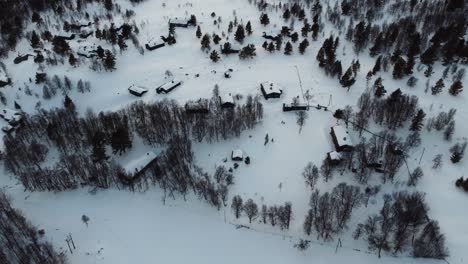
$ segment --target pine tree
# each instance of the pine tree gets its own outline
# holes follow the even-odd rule
[[[293,32],[295,33],[291,34],[291,40],[294,44],[295,43],[298,41],[299,36],[297,32]]]
[[[393,73],[393,78],[396,79],[402,79],[406,71],[406,62],[402,57],[398,56],[395,61]]]
[[[283,19],[287,20],[291,17],[291,13],[289,9],[288,8],[284,11],[283,15]]]
[[[375,96],[378,98],[379,98],[383,97],[386,93],[387,92],[382,83],[383,80],[380,76],[379,79],[378,77],[374,83]]]
[[[112,11],[113,7],[113,5],[112,0],[105,0],[105,4],[104,2],[105,7],[108,11]]]
[[[422,55],[421,53],[420,59],[421,63],[428,65],[432,65],[434,62],[436,58],[437,54],[437,46],[435,45],[431,45]]]
[[[200,26],[197,26],[196,35],[197,38],[201,38],[202,34]]]
[[[104,160],[109,159],[108,158],[105,152],[105,144],[104,146],[105,140],[105,136],[103,132],[96,132],[92,138],[92,151],[91,156],[94,162],[100,162]]]
[[[54,37],[52,44],[53,44],[53,50],[57,53],[62,55],[66,53],[70,50],[70,47],[68,43],[62,38]]]
[[[115,132],[111,134],[111,146],[114,154],[118,153],[120,155],[125,152],[132,147],[132,141],[131,141],[129,132],[128,127],[124,126],[120,126],[122,127],[117,128]]]
[[[287,55],[291,55],[293,49],[292,44],[288,41],[285,46],[284,54]]]
[[[425,71],[424,72],[425,77],[429,78],[432,74],[433,73],[433,69],[432,65],[429,65]]]
[[[116,61],[114,54],[109,50],[106,50],[105,55],[104,61],[103,64],[106,70],[110,70],[111,71],[115,69]]]
[[[74,55],[71,53],[69,57],[69,63],[71,66],[75,66],[77,61]]]
[[[207,34],[205,34],[201,40],[201,46],[202,50],[208,49],[212,48],[210,46],[210,36]]]
[[[39,48],[40,46],[40,39],[38,35],[34,30],[32,33],[31,40],[31,44],[32,48]]]
[[[377,59],[372,71],[372,72],[374,75],[381,70],[381,66],[382,56],[379,56]]]
[[[75,105],[71,99],[70,99],[68,95],[66,95],[64,99],[64,107],[70,111],[75,111]]]
[[[422,109],[421,109],[419,110],[418,110],[417,114],[413,117],[412,122],[410,128],[411,131],[419,131],[421,130],[423,126],[423,122],[426,115]]]
[[[268,45],[267,50],[271,53],[275,51],[275,46],[273,42],[270,42]]]
[[[213,37],[213,40],[214,44],[217,44],[215,45],[219,44],[220,40],[221,42],[221,37],[219,35],[215,34]]]
[[[459,80],[458,80],[454,82],[451,86],[449,90],[449,93],[454,96],[456,96],[463,91],[463,86],[461,81]]]
[[[435,85],[431,88],[432,94],[432,95],[436,95],[440,93],[445,86],[445,85],[442,78],[438,80]]]
[[[309,45],[309,41],[305,38],[299,45],[299,52],[302,54],[304,54],[306,49]]]
[[[241,43],[242,43],[245,37],[245,31],[243,26],[242,25],[238,25],[237,29],[235,33],[235,40],[236,40]]]
[[[265,26],[269,24],[270,22],[268,15],[264,13],[262,13],[262,15],[260,17],[260,23]]]
[[[352,67],[350,66],[342,77],[341,76],[340,83],[343,87],[348,88],[348,92],[350,88],[355,82],[355,79],[353,74]]]
[[[248,35],[251,35],[253,33],[251,23],[249,20],[246,25],[245,29]]]
[[[220,57],[217,51],[215,50],[213,50],[210,55],[210,58],[213,62],[217,63],[215,62],[219,61]]]

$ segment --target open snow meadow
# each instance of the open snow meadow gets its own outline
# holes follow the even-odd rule
[[[466,30],[467,8],[463,1],[343,0],[98,0],[52,1],[0,0],[0,69],[0,124],[3,140],[0,144],[0,263],[92,264],[159,263],[398,263],[407,264],[430,263],[468,264],[468,198],[467,161],[464,157],[468,134],[467,79],[468,46]]]

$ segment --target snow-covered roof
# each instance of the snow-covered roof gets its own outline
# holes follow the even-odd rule
[[[19,121],[21,118],[21,113],[17,111],[11,109],[5,108],[0,112],[0,116],[6,120],[7,121]]]
[[[272,82],[264,82],[266,83],[262,83],[262,85],[266,94],[275,94],[277,93],[282,94],[282,91],[278,85]]]
[[[0,81],[4,82],[8,82],[8,78],[6,74],[2,68],[0,66]]]
[[[238,158],[236,159],[242,159],[243,157],[243,151],[239,149],[236,149],[232,151],[232,158],[234,159]]]
[[[158,87],[159,88],[161,88],[166,90],[171,88],[175,85],[179,83],[181,83],[181,81],[175,78],[173,80],[166,83]]]
[[[353,144],[348,132],[346,128],[340,125],[338,125],[332,127],[334,133],[338,144],[340,146],[353,146]]]
[[[331,160],[341,160],[341,155],[340,153],[335,151],[332,151],[328,153],[329,156]]]
[[[281,31],[279,30],[271,30],[263,32],[265,35],[276,36],[280,35],[281,33]]]
[[[85,45],[81,45],[83,46],[79,46],[77,53],[80,54],[84,55],[89,56],[95,55],[97,48],[95,45],[89,45],[91,46]]]
[[[159,46],[157,45],[165,44],[165,42],[159,38],[152,38],[148,40],[146,44],[150,46]]]
[[[234,103],[234,98],[231,94],[230,92],[229,94],[222,96],[221,97],[222,103],[230,103],[234,104],[235,102]]]
[[[171,23],[180,24],[187,24],[189,21],[189,19],[185,18],[186,19],[176,18],[172,18],[168,21]]]
[[[140,86],[135,85],[131,85],[128,89],[130,91],[131,91],[142,94],[143,93],[147,92],[149,90],[145,88]]]
[[[155,159],[157,158],[157,156],[154,152],[150,151],[138,158],[129,162],[129,163],[124,166],[124,169],[129,173],[133,173],[138,172],[143,169],[151,162]]]

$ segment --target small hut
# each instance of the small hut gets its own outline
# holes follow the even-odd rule
[[[146,49],[150,51],[152,51],[160,48],[165,46],[165,42],[162,40],[154,38],[151,38],[145,45]]]
[[[231,159],[234,161],[243,161],[243,151],[239,149],[236,149],[232,151],[231,155]]]
[[[131,85],[128,89],[128,90],[130,93],[131,94],[140,97],[144,95],[144,94],[148,92],[148,89],[139,86],[133,85]]]
[[[163,93],[166,94],[170,92],[183,83],[182,81],[177,79],[173,79],[172,81],[165,83],[162,85],[156,88],[156,92],[159,94]]]
[[[270,82],[266,82],[260,84],[261,91],[266,101],[267,100],[273,98],[280,98],[283,92],[275,83]]]

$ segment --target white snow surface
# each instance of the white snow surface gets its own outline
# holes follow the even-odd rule
[[[233,162],[223,163],[233,149],[243,149],[251,158],[251,165],[241,164],[234,172],[235,182],[230,191],[229,202],[236,193],[246,199],[251,197],[259,204],[272,205],[292,201],[294,215],[290,230],[284,231],[254,221],[250,229],[236,229],[233,224],[249,225],[246,217],[236,220],[229,208],[217,211],[192,196],[161,202],[162,191],[156,187],[145,193],[111,190],[99,191],[93,195],[84,188],[60,193],[44,192],[28,192],[7,172],[0,174],[0,187],[10,195],[14,206],[22,210],[32,223],[46,232],[46,237],[58,249],[67,250],[64,239],[70,232],[77,246],[74,254],[66,253],[72,264],[177,263],[290,263],[294,264],[311,263],[415,264],[424,263],[446,263],[442,261],[415,259],[403,256],[385,255],[379,260],[374,253],[368,253],[365,242],[352,240],[351,235],[357,224],[365,220],[369,214],[378,212],[382,194],[406,189],[407,174],[403,168],[396,177],[396,182],[383,185],[381,194],[366,207],[355,210],[348,231],[340,235],[343,245],[335,254],[336,240],[332,242],[317,241],[314,235],[306,238],[302,230],[302,222],[307,211],[310,191],[305,185],[301,173],[309,161],[319,165],[327,153],[334,149],[329,128],[338,124],[328,111],[311,109],[300,135],[294,113],[282,113],[281,104],[301,94],[295,66],[299,69],[304,89],[309,91],[318,104],[330,106],[332,110],[349,105],[355,106],[358,98],[366,87],[365,75],[376,61],[365,53],[358,56],[351,50],[351,44],[341,37],[337,55],[345,69],[353,59],[359,58],[361,66],[356,82],[348,92],[339,85],[338,81],[325,75],[314,58],[324,39],[312,42],[303,56],[297,53],[297,42],[292,56],[284,56],[281,51],[271,54],[261,48],[263,31],[276,30],[284,23],[280,13],[270,16],[271,24],[265,27],[258,23],[259,11],[246,0],[192,0],[193,6],[187,5],[185,0],[166,1],[166,7],[158,0],[149,0],[132,7],[128,1],[117,1],[122,7],[136,10],[135,20],[140,27],[140,38],[159,32],[166,32],[169,18],[195,13],[204,33],[226,31],[228,21],[233,19],[233,10],[245,23],[249,17],[255,34],[246,37],[244,44],[253,43],[257,46],[257,56],[251,60],[240,61],[236,55],[225,56],[216,64],[210,61],[209,54],[202,52],[194,28],[176,28],[177,44],[164,48],[164,52],[147,52],[142,57],[129,41],[129,48],[117,57],[117,69],[112,72],[94,72],[85,65],[76,68],[67,64],[48,68],[48,75],[67,75],[76,83],[79,79],[88,80],[92,83],[91,93],[80,94],[74,89],[69,94],[81,115],[89,108],[98,111],[117,110],[137,100],[149,102],[167,98],[176,100],[181,104],[194,99],[211,97],[214,84],[219,84],[220,90],[238,94],[260,94],[258,84],[266,80],[288,87],[281,100],[264,102],[264,119],[255,129],[243,132],[241,137],[213,144],[193,143],[197,164],[212,174],[216,165],[232,166]],[[405,80],[393,80],[390,72],[381,72],[385,87],[390,93],[400,87],[404,93],[418,96],[420,104],[429,117],[453,107],[457,108],[455,133],[452,142],[443,141],[442,133],[422,131],[422,146],[411,150],[408,164],[411,169],[421,166],[425,174],[415,190],[424,192],[430,208],[429,216],[439,221],[442,232],[446,234],[450,257],[446,260],[452,264],[467,264],[468,230],[467,194],[454,187],[454,180],[467,174],[467,158],[455,165],[448,160],[450,146],[466,137],[468,129],[467,91],[454,98],[445,91],[436,97],[425,92],[423,71],[414,71],[419,81],[415,88],[407,88]],[[64,103],[61,95],[45,102],[41,97],[41,87],[28,80],[34,77],[38,66],[31,60],[15,65],[13,59],[16,53],[30,50],[29,40],[25,40],[4,62],[14,85],[3,90],[11,109],[16,100],[25,112],[33,114],[38,101],[44,109],[60,106]],[[126,88],[133,84],[148,87],[163,80],[166,69],[181,77],[185,85],[166,95],[157,95],[154,91],[141,98],[129,95]],[[124,165],[139,160],[140,155],[154,150],[135,138],[133,150],[120,156],[111,155]],[[357,185],[352,175],[336,175],[327,184],[320,179],[317,188],[322,192],[328,191],[341,182]],[[292,247],[300,237],[309,239],[313,242],[308,250],[301,252]],[[444,166],[438,170],[431,169],[433,156],[440,153],[444,158]],[[436,63],[430,85],[440,78],[444,67]],[[216,27],[209,14],[213,11],[224,19],[220,30]],[[224,78],[223,73],[232,67],[236,73],[229,79]],[[337,32],[332,26],[326,25],[324,37]],[[91,219],[88,228],[80,219],[84,213]],[[26,84],[34,91],[32,97],[23,93]],[[106,43],[90,38],[93,43],[111,49]],[[274,142],[263,145],[266,132]],[[357,143],[359,136],[355,131],[348,131]],[[381,180],[373,178],[370,184],[380,184]],[[408,129],[403,129],[399,136],[405,137]],[[381,127],[371,126],[370,130],[381,131]],[[230,34],[230,40],[234,46],[238,45]],[[75,47],[79,44],[70,40],[70,46]],[[301,25],[297,20],[295,32]]]

